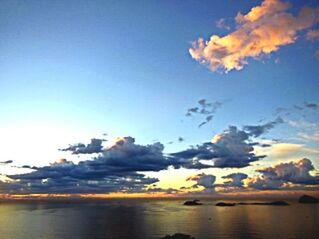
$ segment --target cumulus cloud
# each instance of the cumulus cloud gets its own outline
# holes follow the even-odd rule
[[[100,139],[92,138],[90,143],[86,145],[82,143],[75,144],[73,145],[69,145],[69,147],[62,149],[59,150],[64,151],[69,151],[73,153],[71,154],[88,154],[97,153],[101,153],[103,148],[102,143],[106,140],[102,139]]]
[[[39,192],[54,193],[69,193],[88,192],[92,193],[123,192],[136,192],[146,190],[147,186],[155,183],[159,179],[146,177],[140,172],[155,171],[159,171],[165,169],[171,165],[177,167],[180,162],[176,161],[171,157],[163,154],[164,145],[157,143],[146,145],[140,145],[135,143],[135,139],[131,137],[125,137],[118,140],[112,147],[105,149],[96,157],[91,160],[80,161],[76,164],[65,159],[59,160],[47,166],[35,168],[32,172],[23,174],[11,175],[12,182],[4,188],[7,190],[22,193]]]
[[[215,185],[214,185],[216,178],[214,175],[207,175],[203,173],[202,174],[198,174],[194,176],[192,176],[186,179],[188,181],[195,181],[196,183],[196,184],[192,186],[195,188],[199,186],[201,186],[205,188],[206,189],[210,189],[210,190],[215,188]]]
[[[261,175],[260,177],[251,178],[247,180],[247,186],[252,188],[259,189],[277,189],[282,187],[288,183],[294,184],[313,185],[319,185],[319,176],[312,176],[311,172],[315,170],[315,169],[310,159],[304,158],[303,159],[286,163],[282,163],[269,167],[262,168],[257,170]]]
[[[231,174],[224,176],[221,177],[228,180],[224,183],[224,186],[237,187],[242,187],[243,185],[243,180],[247,178],[248,176],[247,174],[243,173],[233,173]]]
[[[278,51],[280,47],[293,43],[297,40],[299,32],[303,30],[308,29],[314,25],[319,21],[319,8],[303,7],[296,16],[287,11],[292,7],[290,3],[279,0],[264,0],[260,6],[253,7],[248,13],[244,15],[239,12],[235,19],[237,24],[236,30],[224,36],[212,35],[208,42],[201,38],[194,42],[192,47],[188,50],[193,59],[207,66],[213,71],[223,71],[228,72],[234,69],[239,70],[243,68],[248,62],[248,58],[257,58]]]
[[[247,142],[251,136],[242,130],[238,130],[236,126],[230,126],[228,130],[225,131],[221,134],[216,135],[211,142],[207,142],[192,148],[179,152],[170,154],[179,160],[179,162],[183,162],[183,167],[188,168],[192,168],[197,169],[214,167],[221,168],[240,168],[248,166],[253,162],[265,157],[263,154],[258,156],[254,154],[254,143]],[[202,163],[203,161],[208,163]]]

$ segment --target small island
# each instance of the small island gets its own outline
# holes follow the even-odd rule
[[[290,204],[284,201],[274,201],[272,202],[260,202],[246,203],[240,202],[242,203],[238,203],[238,205],[266,205],[281,206],[286,206],[290,205]]]
[[[194,199],[196,200],[186,201],[185,201],[183,205],[190,206],[194,206],[201,205],[203,204],[198,201],[200,200]]]
[[[180,233],[176,233],[173,235],[165,235],[167,236],[160,238],[163,239],[195,239],[195,238],[189,235],[184,234]]]
[[[303,203],[307,204],[308,202],[308,204],[315,203],[319,203],[319,199],[315,197],[307,195],[304,195],[300,197],[298,201],[299,203]]]
[[[274,201],[272,202],[253,202],[249,203],[251,202],[246,203],[244,202],[236,203],[232,203],[220,202],[214,205],[224,207],[228,206],[243,205],[263,205],[280,206],[286,206],[290,205],[290,204],[284,201]]]
[[[216,203],[215,206],[225,207],[230,206],[235,206],[236,204],[237,203],[232,203],[218,202],[220,203]]]

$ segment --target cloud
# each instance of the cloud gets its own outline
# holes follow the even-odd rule
[[[266,123],[262,125],[250,126],[247,125],[243,127],[244,130],[248,132],[248,134],[254,137],[258,137],[267,132],[271,129],[275,127],[276,125],[285,122],[281,119],[283,118],[278,117],[276,120]]]
[[[198,169],[214,167],[221,168],[240,168],[249,166],[251,162],[257,161],[265,157],[264,155],[258,156],[254,154],[254,143],[248,142],[250,135],[234,126],[230,126],[228,130],[225,131],[221,134],[216,135],[211,142],[207,142],[192,148],[186,150],[171,154],[178,162],[182,163],[182,166],[186,168],[191,168]],[[201,163],[205,161],[207,163]]]
[[[304,153],[318,154],[319,152],[319,150],[313,148],[307,147],[306,146],[302,144],[286,143],[275,143],[277,144],[273,144],[271,148],[269,150],[269,155],[275,157],[280,158],[289,157],[293,157],[293,156],[298,154],[299,153],[306,154]]]
[[[197,102],[198,106],[187,109],[186,117],[187,116],[191,116],[195,114],[210,115],[216,112],[223,104],[224,103],[220,101],[210,102],[209,103],[206,99],[202,99]]]
[[[315,29],[317,30],[309,30],[306,35],[307,40],[309,40],[313,41],[318,39],[319,37],[319,29]]]
[[[195,181],[196,183],[196,184],[192,186],[195,188],[199,186],[201,186],[205,188],[206,189],[210,189],[210,190],[215,188],[214,181],[215,183],[216,177],[213,175],[207,175],[203,173],[202,174],[198,174],[194,176],[192,176],[186,179],[188,181]]]
[[[119,138],[113,146],[101,149],[96,147],[101,145],[101,141],[92,140],[90,144],[86,145],[79,144],[71,146],[66,150],[79,153],[100,152],[96,156],[89,160],[85,160],[75,163],[63,158],[43,167],[33,167],[25,164],[22,168],[31,169],[31,172],[20,174],[10,175],[11,181],[1,188],[2,190],[12,193],[97,193],[120,192],[144,192],[148,190],[151,185],[158,181],[158,178],[146,177],[142,172],[156,172],[167,169],[170,166],[177,168],[199,169],[215,167],[225,168],[226,167],[246,167],[252,162],[262,158],[265,156],[256,156],[253,152],[253,144],[247,142],[250,136],[243,131],[239,130],[235,126],[230,128],[214,138],[213,142],[208,142],[193,148],[184,151],[171,154],[163,154],[164,147],[160,142],[144,145],[136,144],[134,138],[130,137]],[[198,180],[198,184],[207,188],[211,187],[206,183],[216,181],[212,176],[204,176]],[[206,162],[202,164],[202,160]]]
[[[251,178],[247,180],[247,186],[257,189],[277,189],[283,187],[286,183],[309,185],[315,185],[319,184],[319,176],[313,176],[309,173],[315,169],[310,159],[304,158],[303,159],[286,163],[282,163],[269,167],[267,167],[256,170],[257,172],[261,173],[261,177]]]
[[[3,189],[9,190],[10,192],[39,193],[43,192],[48,193],[90,193],[125,192],[132,192],[145,191],[148,186],[158,181],[158,179],[146,177],[140,172],[155,171],[159,171],[164,169],[173,164],[176,168],[181,162],[175,161],[172,157],[163,155],[163,145],[159,142],[147,145],[140,145],[135,143],[135,139],[131,137],[125,137],[118,140],[112,147],[105,149],[96,157],[91,160],[80,161],[76,164],[65,159],[59,160],[47,166],[35,168],[35,170],[29,173],[14,175],[9,176],[13,181]]]
[[[97,153],[101,153],[103,148],[102,143],[106,140],[102,139],[100,139],[92,138],[90,143],[86,145],[82,143],[75,144],[73,145],[69,145],[69,147],[62,149],[59,150],[64,151],[69,151],[73,153],[71,154],[88,154]]]
[[[304,106],[310,109],[316,110],[319,109],[319,105],[316,103],[310,102],[306,102],[305,101]]]
[[[1,161],[0,164],[4,165],[13,163],[13,161],[12,160],[8,160],[6,161]]]
[[[186,116],[201,115],[202,115],[205,117],[203,122],[201,122],[198,126],[199,128],[206,124],[212,120],[217,110],[223,106],[223,102],[219,101],[212,102],[208,102],[206,99],[202,99],[198,101],[198,106],[190,108],[187,111]]]
[[[319,131],[314,131],[316,132],[306,133],[298,133],[298,135],[302,140],[307,141],[319,141]]]
[[[226,23],[226,19],[224,18],[222,18],[216,21],[216,27],[221,28],[219,29],[223,29],[230,30],[230,26]]]
[[[212,120],[214,116],[212,115],[210,115],[206,117],[205,120],[206,121],[204,121],[198,125],[199,128],[206,124]]]
[[[264,0],[260,6],[253,7],[246,15],[238,14],[235,19],[237,24],[236,30],[224,36],[212,35],[208,42],[201,38],[194,42],[192,48],[188,49],[192,58],[201,63],[208,66],[211,71],[223,71],[228,72],[235,69],[240,71],[247,63],[249,58],[257,58],[278,51],[280,47],[293,43],[297,40],[299,32],[303,30],[308,29],[314,25],[319,21],[319,8],[302,7],[297,17],[287,11],[291,8],[291,4],[280,0]]]
[[[182,137],[178,137],[178,142],[180,142],[181,143],[182,142],[186,140]]]
[[[224,186],[235,187],[242,187],[243,185],[243,180],[247,178],[248,176],[247,174],[241,173],[234,173],[224,176],[221,177],[229,180],[224,183]]]

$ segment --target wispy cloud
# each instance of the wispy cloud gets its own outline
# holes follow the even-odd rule
[[[319,39],[319,29],[315,29],[317,30],[309,30],[306,35],[307,40],[309,40],[313,41]]]
[[[1,161],[0,164],[3,165],[10,164],[14,162],[12,160],[8,160],[6,161]]]
[[[205,99],[200,99],[202,100],[199,100],[197,105],[198,106],[187,109],[186,116],[189,116],[200,115],[204,116],[204,121],[201,122],[198,126],[199,128],[203,126],[209,122],[212,121],[217,110],[222,107],[224,103],[220,101],[210,102]]]
[[[229,29],[231,29],[229,25],[226,23],[226,19],[224,18],[222,18],[216,21],[216,26],[221,29],[231,30]]]
[[[284,122],[282,118],[278,117],[276,120],[268,122],[264,124],[260,125],[247,125],[242,128],[249,133],[251,135],[255,137],[258,137],[264,134],[269,131],[269,130],[273,128],[278,124],[280,124]]]
[[[279,0],[264,0],[260,6],[253,7],[248,13],[244,15],[239,12],[235,19],[237,24],[236,30],[224,36],[212,35],[208,42],[201,38],[194,42],[192,47],[188,50],[193,59],[203,64],[208,66],[211,71],[223,71],[228,72],[235,69],[240,71],[248,62],[248,58],[256,58],[278,51],[282,46],[294,43],[298,37],[298,33],[303,30],[308,29],[319,21],[319,8],[302,7],[297,17],[287,11],[292,7],[290,3]]]

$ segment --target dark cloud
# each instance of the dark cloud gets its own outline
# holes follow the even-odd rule
[[[225,186],[236,187],[242,187],[243,185],[243,180],[247,178],[248,176],[247,174],[241,173],[234,173],[221,177],[223,178],[229,180],[224,183]]]
[[[64,193],[89,192],[101,193],[125,191],[130,192],[136,192],[146,190],[147,186],[155,183],[159,179],[146,177],[139,172],[154,171],[159,171],[165,169],[171,165],[179,167],[180,162],[169,156],[165,156],[163,153],[164,146],[160,143],[156,143],[147,145],[139,145],[135,143],[135,139],[131,137],[125,137],[122,139],[118,140],[114,146],[104,150],[96,157],[91,160],[80,161],[78,164],[63,159],[44,167],[33,168],[29,166],[25,166],[25,168],[36,169],[29,173],[9,176],[15,181],[6,185],[12,190],[30,192]]]
[[[106,141],[103,139],[99,139],[93,138],[90,143],[86,145],[82,143],[75,144],[73,145],[69,145],[69,147],[62,149],[59,150],[64,151],[69,151],[73,153],[71,154],[85,154],[100,153],[103,151],[103,147],[102,145],[103,141]]]
[[[206,117],[205,120],[206,121],[204,121],[198,125],[199,128],[206,124],[212,120],[214,116],[212,115],[210,115]]]
[[[261,173],[261,177],[251,178],[249,180],[248,186],[253,188],[260,189],[277,189],[283,187],[287,183],[309,185],[319,185],[319,176],[313,176],[309,173],[315,169],[310,159],[304,158],[303,159],[286,163],[281,163],[273,166],[260,169],[256,170],[257,172]]]
[[[265,123],[266,124],[251,126],[247,125],[243,127],[244,131],[245,131],[250,135],[254,137],[258,137],[266,133],[271,129],[275,127],[276,125],[284,122],[282,118],[278,117],[276,120]]]
[[[197,107],[193,107],[195,108],[189,108],[187,111],[186,116],[190,116],[194,113],[198,113],[199,112],[199,108]]]
[[[247,133],[245,131],[239,130],[234,126],[230,126],[228,130],[225,131],[221,134],[215,136],[212,142],[207,142],[192,148],[179,152],[171,154],[173,156],[186,168],[193,168],[197,169],[214,167],[221,168],[240,168],[248,166],[253,162],[265,157],[264,155],[258,156],[254,154],[254,150],[253,146],[256,144],[248,142],[251,136]],[[205,161],[206,163],[201,163]]]
[[[182,137],[178,137],[178,142],[182,142],[186,140]]]
[[[302,104],[298,104],[293,106],[293,109],[300,111],[305,110],[303,109],[307,109],[318,110],[319,108],[319,104],[318,104],[314,102],[305,102]],[[286,111],[289,111],[287,108]]]
[[[247,167],[250,163],[258,160],[265,156],[256,156],[253,152],[253,144],[248,142],[249,136],[246,132],[239,130],[235,126],[230,128],[214,138],[214,142],[210,142],[173,154],[163,154],[164,146],[158,142],[146,145],[140,145],[135,143],[135,139],[131,137],[125,137],[119,140],[111,147],[102,149],[94,146],[101,146],[101,141],[97,140],[92,140],[90,144],[84,146],[78,145],[74,148],[68,147],[71,152],[96,152],[100,151],[99,154],[90,160],[86,160],[75,163],[65,159],[61,159],[47,166],[41,167],[35,167],[24,165],[23,168],[29,169],[33,172],[8,176],[13,180],[5,184],[7,185],[2,189],[17,193],[84,193],[133,192],[146,191],[150,186],[158,181],[158,179],[146,177],[142,172],[156,172],[167,169],[170,166],[177,168],[183,167],[186,168],[199,169],[215,167],[225,168],[228,167]],[[216,179],[212,176],[202,176],[196,184],[209,188],[205,182],[209,181],[213,183]]]
[[[315,110],[319,109],[319,105],[316,103],[305,102],[304,105],[305,107],[311,109]]]
[[[14,162],[12,160],[8,160],[6,161],[1,161],[0,164],[5,164],[3,165],[7,164],[10,164]]]
[[[212,102],[208,102],[206,99],[202,99],[198,101],[198,106],[191,108],[188,109],[186,115],[187,116],[199,115],[203,115],[205,116],[204,121],[199,124],[198,126],[199,128],[203,126],[209,122],[213,119],[214,115],[219,108],[222,107],[223,103],[219,101]]]
[[[152,184],[158,182],[158,178],[152,178],[146,177],[142,174],[137,174],[124,177],[111,176],[107,176],[103,178],[98,179],[92,179],[88,180],[80,179],[67,176],[57,177],[50,177],[51,175],[44,179],[27,179],[23,178],[13,182],[7,183],[0,188],[5,192],[10,193],[99,193],[122,192],[140,192],[145,191],[146,187],[147,186]]]
[[[205,188],[206,189],[214,189],[215,187],[214,182],[215,184],[216,178],[214,175],[206,175],[205,173],[201,173],[194,176],[192,176],[186,179],[188,181],[194,181],[197,183],[192,187],[197,188],[199,186],[201,186]]]

